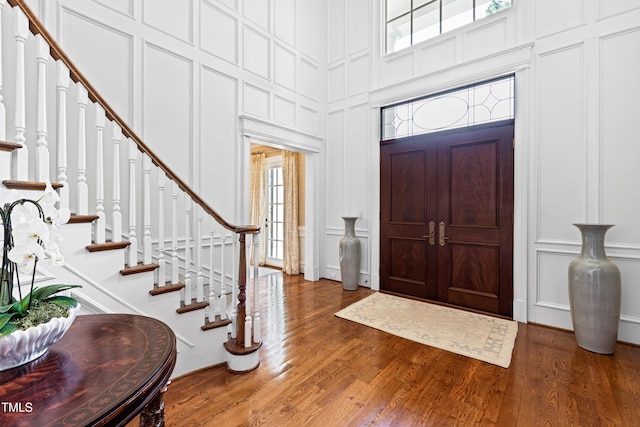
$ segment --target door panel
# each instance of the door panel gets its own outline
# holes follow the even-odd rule
[[[437,152],[434,147],[426,147],[419,143],[408,142],[400,147],[382,147],[382,168],[387,171],[385,180],[381,181],[381,194],[385,201],[386,208],[381,211],[381,219],[386,225],[384,229],[384,237],[381,241],[381,258],[389,261],[381,264],[381,273],[385,278],[385,289],[395,292],[418,296],[422,298],[435,298],[437,291],[435,271],[436,267],[435,256],[435,245],[428,242],[429,226],[427,218],[435,214],[436,200],[432,198],[435,193],[436,183],[435,177],[428,175],[427,171],[435,166]]]
[[[399,140],[381,146],[381,288],[387,290],[508,316],[512,316],[513,188],[513,122],[506,124],[478,127]],[[435,224],[435,245],[428,244],[428,224],[432,220]]]

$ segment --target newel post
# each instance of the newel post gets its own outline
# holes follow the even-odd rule
[[[238,257],[238,290],[235,329],[235,338],[233,333],[224,346],[227,353],[227,368],[230,372],[237,373],[245,373],[253,370],[257,368],[259,364],[259,349],[261,346],[261,342],[254,342],[253,335],[251,329],[251,317],[247,315],[246,301],[247,297],[246,289],[247,279],[246,234],[248,230],[241,230],[236,232],[238,233],[239,250]]]

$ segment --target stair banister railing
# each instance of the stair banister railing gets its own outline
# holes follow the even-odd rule
[[[189,255],[192,203],[212,218],[225,229],[238,235],[238,240],[233,242],[234,254],[232,262],[237,275],[231,280],[239,286],[232,288],[238,304],[233,308],[236,326],[232,333],[234,339],[225,344],[226,349],[238,354],[247,351],[246,347],[255,347],[248,338],[245,342],[245,319],[250,320],[250,313],[246,312],[247,284],[246,236],[259,234],[260,227],[252,225],[234,225],[225,220],[197,194],[152,151],[111,107],[80,72],[33,12],[23,0],[0,0],[0,18],[5,2],[12,6],[15,13],[13,33],[16,45],[15,68],[14,141],[23,148],[14,151],[12,178],[28,182],[28,151],[25,138],[26,126],[26,76],[25,47],[29,32],[35,36],[38,77],[37,90],[38,102],[36,131],[37,139],[35,169],[33,174],[39,181],[50,178],[46,108],[46,64],[50,57],[57,61],[58,81],[57,91],[61,109],[65,109],[68,78],[77,85],[78,126],[76,210],[79,215],[86,215],[88,203],[85,122],[88,100],[95,105],[95,143],[96,153],[95,212],[98,218],[95,222],[94,242],[100,244],[106,241],[106,221],[104,185],[105,172],[104,167],[104,133],[108,120],[111,124],[113,159],[119,159],[120,142],[129,140],[143,156],[144,194],[148,191],[149,162],[159,169],[158,174],[171,180],[174,206],[178,191],[183,192],[185,199],[186,234],[184,274],[190,280],[191,263]],[[122,240],[122,218],[120,192],[120,173],[118,161],[114,161],[111,214],[111,240],[115,242]],[[58,124],[58,168],[56,177],[65,180],[68,166],[66,156],[67,151],[66,118],[62,116]],[[147,250],[151,240],[148,216],[150,200],[145,200],[143,210],[143,259],[146,263],[149,259]],[[197,265],[198,275],[193,286],[185,290],[191,300],[198,298],[198,285],[202,284],[201,266]],[[226,274],[220,276],[220,318],[227,316],[222,306],[226,297],[225,290]],[[4,108],[2,93],[5,86],[0,71],[0,109]],[[226,235],[221,234],[221,250],[223,259],[226,249]],[[175,261],[176,249],[175,235],[170,257]],[[214,272],[210,271],[210,289],[214,290]],[[132,210],[133,222],[129,224],[135,234],[135,210]],[[254,291],[257,297],[257,268],[254,277]],[[174,279],[177,272],[172,261],[171,275]],[[202,254],[197,253],[196,262],[201,263]],[[0,132],[6,131],[4,124],[0,121]],[[202,232],[201,222],[198,218],[198,233]],[[210,250],[214,250],[213,233]],[[176,221],[175,207],[172,221]],[[164,261],[164,253],[157,259]],[[1,114],[1,120],[5,120],[6,114]],[[256,314],[257,300],[253,309]],[[158,245],[163,253],[165,247]],[[136,162],[130,157],[131,165]],[[254,332],[254,338],[261,335]]]

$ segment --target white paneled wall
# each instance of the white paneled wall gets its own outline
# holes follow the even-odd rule
[[[317,136],[324,136],[324,52],[325,28],[321,18],[325,13],[324,1],[270,0],[120,0],[111,1],[57,0],[47,2],[31,1],[30,5],[43,20],[82,72],[118,113],[168,165],[231,222],[245,222],[248,214],[242,192],[247,175],[245,158],[248,150],[240,133],[239,116],[252,117]],[[238,184],[226,185],[230,179]]]
[[[516,184],[514,272],[516,318],[571,329],[567,284],[567,267],[580,251],[580,235],[573,222],[604,222],[617,224],[607,235],[607,251],[620,267],[623,278],[623,302],[620,340],[640,343],[640,198],[638,194],[640,148],[634,124],[640,116],[638,97],[640,93],[640,0],[613,2],[605,0],[584,1],[518,0],[511,9],[387,56],[381,54],[383,2],[327,0],[327,136],[325,156],[325,235],[323,277],[339,277],[336,251],[342,228],[340,215],[364,213],[356,228],[363,245],[363,280],[371,279],[372,288],[378,288],[379,168],[379,107],[511,73],[516,75],[516,100],[515,180]],[[363,43],[363,35],[369,35],[368,43]]]
[[[362,284],[378,288],[379,168],[379,107],[511,73],[516,74],[515,215],[515,311],[518,320],[571,328],[566,282],[568,264],[580,250],[580,235],[571,223],[585,221],[616,223],[607,236],[607,250],[623,271],[622,340],[640,343],[640,200],[638,194],[640,147],[636,135],[640,87],[640,0],[563,0],[516,0],[512,8],[391,55],[381,55],[383,2],[366,0],[193,0],[176,2],[149,0],[64,0],[31,2],[39,11],[72,59],[137,132],[210,203],[236,223],[246,217],[246,144],[239,116],[260,131],[269,126],[300,136],[310,136],[320,160],[314,173],[319,183],[317,229],[306,223],[307,235],[319,240],[319,276],[339,279],[338,242],[343,232],[342,215],[361,215],[355,229],[363,247]],[[235,185],[216,185],[233,176]],[[105,142],[111,142],[111,129],[105,129]],[[50,144],[55,145],[55,129],[50,130]]]

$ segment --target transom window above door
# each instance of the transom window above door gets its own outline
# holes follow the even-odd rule
[[[511,7],[512,0],[385,0],[386,10],[386,54],[392,53],[480,19],[499,11]]]
[[[515,79],[514,74],[504,77],[404,102],[397,104],[386,106],[381,109],[381,141],[457,128],[473,126],[486,123],[512,119],[515,117]]]

